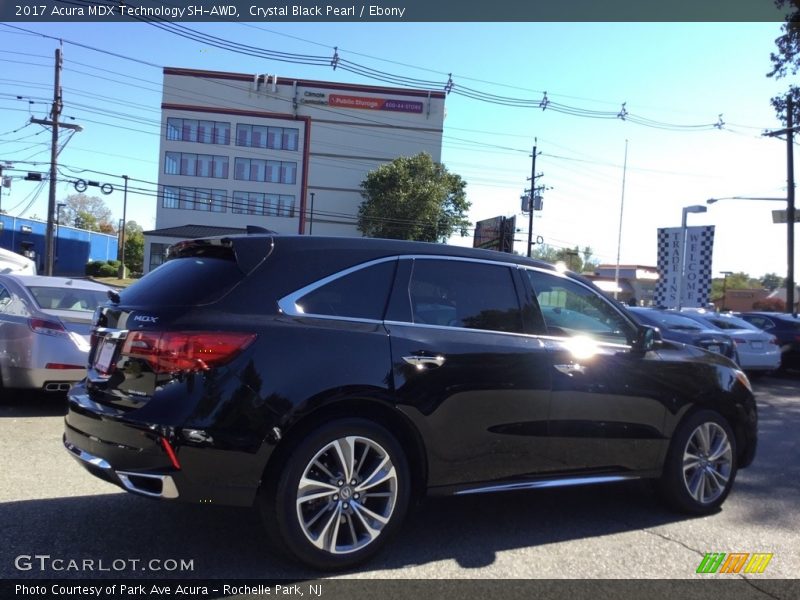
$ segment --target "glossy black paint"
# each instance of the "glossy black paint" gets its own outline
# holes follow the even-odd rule
[[[289,442],[335,414],[366,416],[378,420],[403,442],[421,487],[433,493],[473,490],[499,483],[601,473],[658,477],[673,430],[694,407],[711,407],[728,418],[737,434],[740,468],[751,462],[757,441],[754,397],[729,361],[701,350],[664,343],[648,349],[634,349],[629,345],[600,344],[591,354],[582,354],[569,339],[547,334],[527,280],[519,270],[534,267],[554,274],[552,266],[500,253],[435,245],[381,240],[260,235],[184,243],[167,269],[154,271],[99,312],[96,325],[108,331],[217,331],[254,333],[257,338],[224,366],[193,373],[154,373],[146,361],[116,354],[111,375],[102,374],[92,367],[97,349],[92,349],[88,379],[71,389],[65,425],[65,442],[123,471],[172,475],[183,501],[249,505]],[[408,297],[412,258],[399,259],[384,320],[360,320],[285,313],[277,301],[307,285],[355,265],[386,258],[428,256],[506,265],[518,296],[520,332],[502,332],[412,323]],[[193,261],[193,268],[228,269],[224,289],[201,293],[194,305],[187,290],[172,292],[166,273],[181,273],[181,261]],[[85,464],[93,473],[119,485],[117,477]],[[625,309],[618,309],[630,323],[633,338],[641,334]],[[174,467],[163,440],[173,449],[180,468]],[[417,367],[405,358],[431,359]],[[151,292],[160,301],[147,305]]]

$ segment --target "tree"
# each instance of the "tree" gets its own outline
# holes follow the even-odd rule
[[[766,76],[781,80],[788,75],[796,75],[800,67],[800,7],[797,0],[774,0],[776,6],[780,9],[786,9],[792,11],[787,14],[786,21],[781,29],[783,34],[776,39],[777,51],[770,54],[773,69]],[[787,93],[792,96],[794,107],[794,123],[800,123],[800,88],[791,84]],[[771,102],[781,120],[786,124],[786,94],[772,98]]]
[[[466,198],[465,188],[466,184],[459,175],[449,172],[442,164],[434,162],[429,154],[421,153],[412,157],[401,157],[370,172],[361,184],[363,201],[358,212],[358,228],[365,236],[433,242],[444,241],[457,231],[464,237],[470,224],[466,215],[471,204]]]
[[[761,285],[766,289],[772,291],[776,289],[784,287],[786,279],[774,273],[768,273],[763,276],[760,280]]]
[[[111,234],[116,234],[116,229],[112,221],[112,213],[101,198],[80,193],[68,196],[65,201],[65,206],[60,209],[60,223],[88,230]]]
[[[712,286],[710,298],[712,302],[721,302],[723,299],[723,290],[762,288],[762,282],[752,278],[747,274],[743,272],[738,272],[730,275],[725,278],[716,278],[712,279]]]
[[[585,246],[581,251],[577,245],[573,248],[557,248],[547,245],[543,245],[534,249],[532,253],[532,257],[546,262],[553,263],[562,262],[571,270],[579,273],[586,269],[594,267],[597,263],[593,256],[593,249],[589,246]]]
[[[125,266],[130,273],[143,273],[144,246],[143,228],[134,221],[127,221],[125,231]]]

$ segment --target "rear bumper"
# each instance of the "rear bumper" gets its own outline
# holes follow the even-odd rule
[[[36,368],[8,367],[3,370],[3,385],[8,388],[17,389],[40,389],[48,391],[67,391],[70,385],[83,379],[86,375],[86,369],[56,369]]]
[[[64,446],[76,460],[95,476],[115,484],[131,492],[157,498],[170,499],[176,499],[180,495],[172,475],[139,473],[134,472],[116,471],[106,460],[82,450],[67,440],[65,433],[64,438]]]
[[[263,467],[253,476],[256,457],[239,452],[222,450],[209,445],[193,444],[183,439],[175,428],[136,421],[117,409],[93,402],[87,395],[82,385],[77,384],[68,395],[68,407],[63,438],[64,447],[84,468],[97,477],[120,487],[132,493],[152,498],[196,503],[241,506],[252,506],[257,492]]]

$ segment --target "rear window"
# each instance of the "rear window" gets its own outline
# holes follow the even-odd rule
[[[102,290],[75,289],[68,287],[29,286],[27,289],[31,292],[38,306],[42,309],[51,310],[51,309],[84,312],[93,312],[97,306],[106,302],[108,298],[107,293]]]
[[[197,257],[187,257],[169,260],[120,293],[121,304],[131,306],[189,306],[213,303],[220,299],[244,278],[235,261],[221,258]]]

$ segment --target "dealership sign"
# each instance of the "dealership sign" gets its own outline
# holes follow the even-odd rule
[[[658,268],[660,276],[654,299],[656,305],[675,309],[679,304],[678,299],[679,289],[681,297],[680,306],[687,307],[703,307],[708,304],[710,294],[712,257],[714,237],[714,226],[686,227],[687,238],[684,244],[682,227],[658,229]],[[684,247],[686,252],[685,263],[682,258]],[[683,284],[679,284],[683,272]]]

